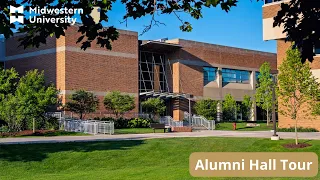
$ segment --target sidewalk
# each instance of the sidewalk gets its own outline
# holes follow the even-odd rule
[[[161,138],[170,138],[193,137],[241,137],[264,138],[270,138],[273,133],[269,131],[221,131],[215,130],[213,131],[187,132],[175,133],[161,133],[139,134],[133,134],[111,135],[106,135],[84,136],[66,136],[46,137],[24,138],[0,138],[0,145],[5,144],[22,144],[43,143],[52,143],[75,142],[79,142],[102,141],[109,141],[132,140],[139,140]],[[298,133],[299,139],[309,139],[320,140],[320,132],[302,132]],[[295,133],[291,132],[279,132],[278,135],[283,139],[295,139]]]

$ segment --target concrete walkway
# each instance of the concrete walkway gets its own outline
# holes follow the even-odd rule
[[[221,131],[216,130],[212,131],[187,132],[175,133],[161,133],[139,134],[133,134],[111,135],[106,135],[84,136],[67,136],[45,137],[23,138],[0,138],[0,144],[22,144],[43,143],[53,143],[74,142],[78,142],[101,141],[109,141],[132,140],[139,140],[161,138],[170,138],[193,137],[241,137],[264,138],[270,138],[273,133],[269,131]],[[304,133],[298,133],[299,139],[309,139],[320,140],[320,132],[304,132]],[[278,135],[283,139],[295,139],[295,133],[291,132],[279,132]]]

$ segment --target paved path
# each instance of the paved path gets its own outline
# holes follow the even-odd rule
[[[176,133],[161,133],[139,134],[133,134],[111,135],[106,135],[84,136],[66,136],[46,137],[24,138],[0,138],[0,144],[20,144],[43,143],[52,143],[73,142],[78,142],[101,141],[109,141],[132,140],[141,140],[146,139],[165,138],[169,138],[192,137],[241,137],[264,138],[270,138],[273,133],[269,131],[221,131],[215,130],[213,131],[186,132]],[[306,132],[304,133],[299,133],[298,135],[300,139],[315,139],[320,140],[320,132]],[[295,139],[295,133],[289,132],[279,132],[278,135],[283,139]]]

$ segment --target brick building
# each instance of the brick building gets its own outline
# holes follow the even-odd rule
[[[265,41],[270,40],[277,40],[277,68],[281,64],[286,56],[286,51],[291,47],[291,42],[285,42],[286,34],[282,33],[284,28],[282,27],[273,27],[273,19],[281,8],[281,3],[290,1],[288,0],[265,0],[265,4],[263,7],[263,38]],[[306,116],[302,114],[298,122],[298,126],[305,127],[310,127],[315,128],[320,130],[320,117],[315,118],[310,116]],[[310,65],[312,73],[315,77],[320,78],[320,46],[314,48],[315,54],[314,61]],[[284,128],[293,127],[295,122],[295,121],[283,115],[279,114],[279,127]],[[281,109],[281,104],[278,108]]]
[[[204,43],[181,39],[146,41],[138,40],[138,32],[119,30],[120,36],[118,40],[112,43],[112,51],[100,48],[93,43],[91,48],[84,51],[79,48],[80,44],[76,44],[76,40],[79,35],[74,27],[66,30],[66,36],[58,39],[48,37],[47,44],[37,48],[24,49],[18,46],[18,38],[23,35],[17,34],[13,37],[1,43],[0,58],[6,68],[15,67],[22,76],[28,70],[35,69],[44,70],[46,81],[54,83],[61,93],[63,102],[67,101],[70,94],[79,89],[83,89],[94,92],[99,98],[101,103],[97,113],[106,114],[102,101],[106,93],[115,90],[134,95],[136,103],[136,109],[129,113],[131,115],[142,111],[140,103],[150,97],[160,97],[164,99],[167,105],[167,110],[166,114],[171,116],[176,120],[183,120],[183,111],[188,111],[189,98],[192,102],[200,99],[207,98],[222,100],[226,94],[231,93],[237,101],[242,101],[244,95],[252,96],[255,92],[257,73],[261,64],[267,61],[271,64],[272,70],[276,73],[277,63],[276,54]]]

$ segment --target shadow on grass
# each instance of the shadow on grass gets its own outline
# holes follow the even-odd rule
[[[255,127],[240,127],[242,128],[237,128],[237,130],[244,129],[251,129]]]
[[[9,145],[0,145],[0,160],[13,161],[29,162],[30,161],[42,161],[47,158],[49,154],[53,153],[66,152],[91,152],[95,151],[116,150],[127,150],[133,147],[138,146],[144,144],[144,140],[136,140],[132,141],[120,141],[98,142],[84,142],[62,143],[38,144],[31,144]]]

